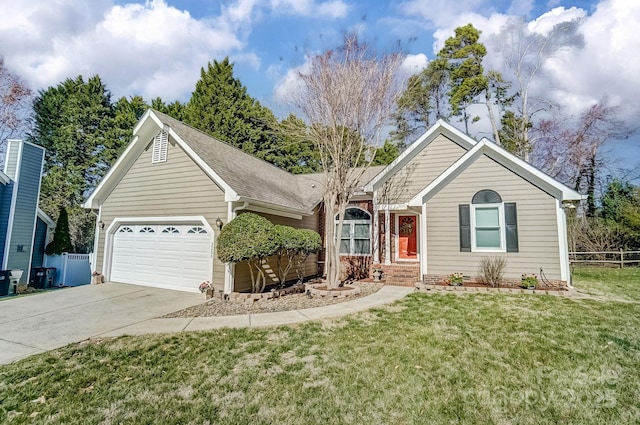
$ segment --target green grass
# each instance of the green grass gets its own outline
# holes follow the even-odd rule
[[[621,269],[617,268],[595,267],[580,267],[573,270],[573,277],[576,282],[575,286],[582,292],[595,295],[607,297],[611,299],[634,301],[640,301],[640,267],[630,267]]]
[[[129,424],[308,424],[631,424],[640,422],[640,307],[638,303],[545,296],[496,294],[413,294],[398,304],[330,322],[264,329],[237,329],[159,336],[125,337],[84,344],[75,344],[0,368],[0,423]],[[634,296],[634,275],[601,275],[585,271],[575,284],[614,298]]]

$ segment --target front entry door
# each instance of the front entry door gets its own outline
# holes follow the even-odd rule
[[[399,259],[406,259],[413,260],[417,259],[417,215],[401,215],[398,219],[398,255]]]

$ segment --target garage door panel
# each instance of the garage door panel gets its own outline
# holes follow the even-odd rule
[[[131,283],[192,291],[196,291],[202,281],[211,279],[212,267],[212,235],[200,225],[141,224],[120,226],[113,237],[111,280],[124,283]],[[131,232],[119,231],[124,228],[131,229]]]

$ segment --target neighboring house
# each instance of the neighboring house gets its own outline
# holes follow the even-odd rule
[[[4,168],[0,175],[0,246],[1,270],[20,269],[24,272],[19,282],[25,283],[29,281],[30,274],[32,267],[39,267],[43,264],[44,250],[50,231],[54,226],[53,221],[43,212],[38,208],[41,180],[44,158],[44,149],[34,144],[18,140],[8,140]]]
[[[384,269],[389,283],[412,284],[421,279],[432,281],[457,271],[475,278],[480,258],[490,255],[501,255],[507,259],[506,278],[519,279],[522,274],[543,271],[548,279],[558,284],[569,283],[565,206],[583,197],[579,194],[486,140],[477,142],[440,120],[388,167],[372,167],[366,171],[346,213],[341,245],[346,274],[367,276],[373,263]],[[227,223],[240,213],[250,211],[261,214],[274,223],[318,230],[322,235],[325,222],[322,204],[323,174],[293,175],[224,143],[155,110],[148,110],[134,128],[132,141],[84,205],[97,211],[94,265],[111,281],[197,292],[199,282],[209,280],[218,291],[244,291],[251,287],[246,264],[222,264],[215,255],[215,239],[220,230],[217,223]],[[311,276],[322,272],[321,253],[307,260],[306,275]],[[274,263],[265,264],[268,278],[275,282]]]

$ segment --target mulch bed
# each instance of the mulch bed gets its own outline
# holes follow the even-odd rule
[[[309,298],[305,293],[293,294],[271,299],[263,299],[249,303],[229,302],[215,298],[201,304],[163,316],[165,318],[179,318],[223,316],[249,314],[286,311],[304,309],[324,306],[348,301],[373,294],[385,286],[381,283],[375,282],[358,281],[349,284],[360,287],[360,292],[352,296],[342,298],[336,297],[319,297]]]

